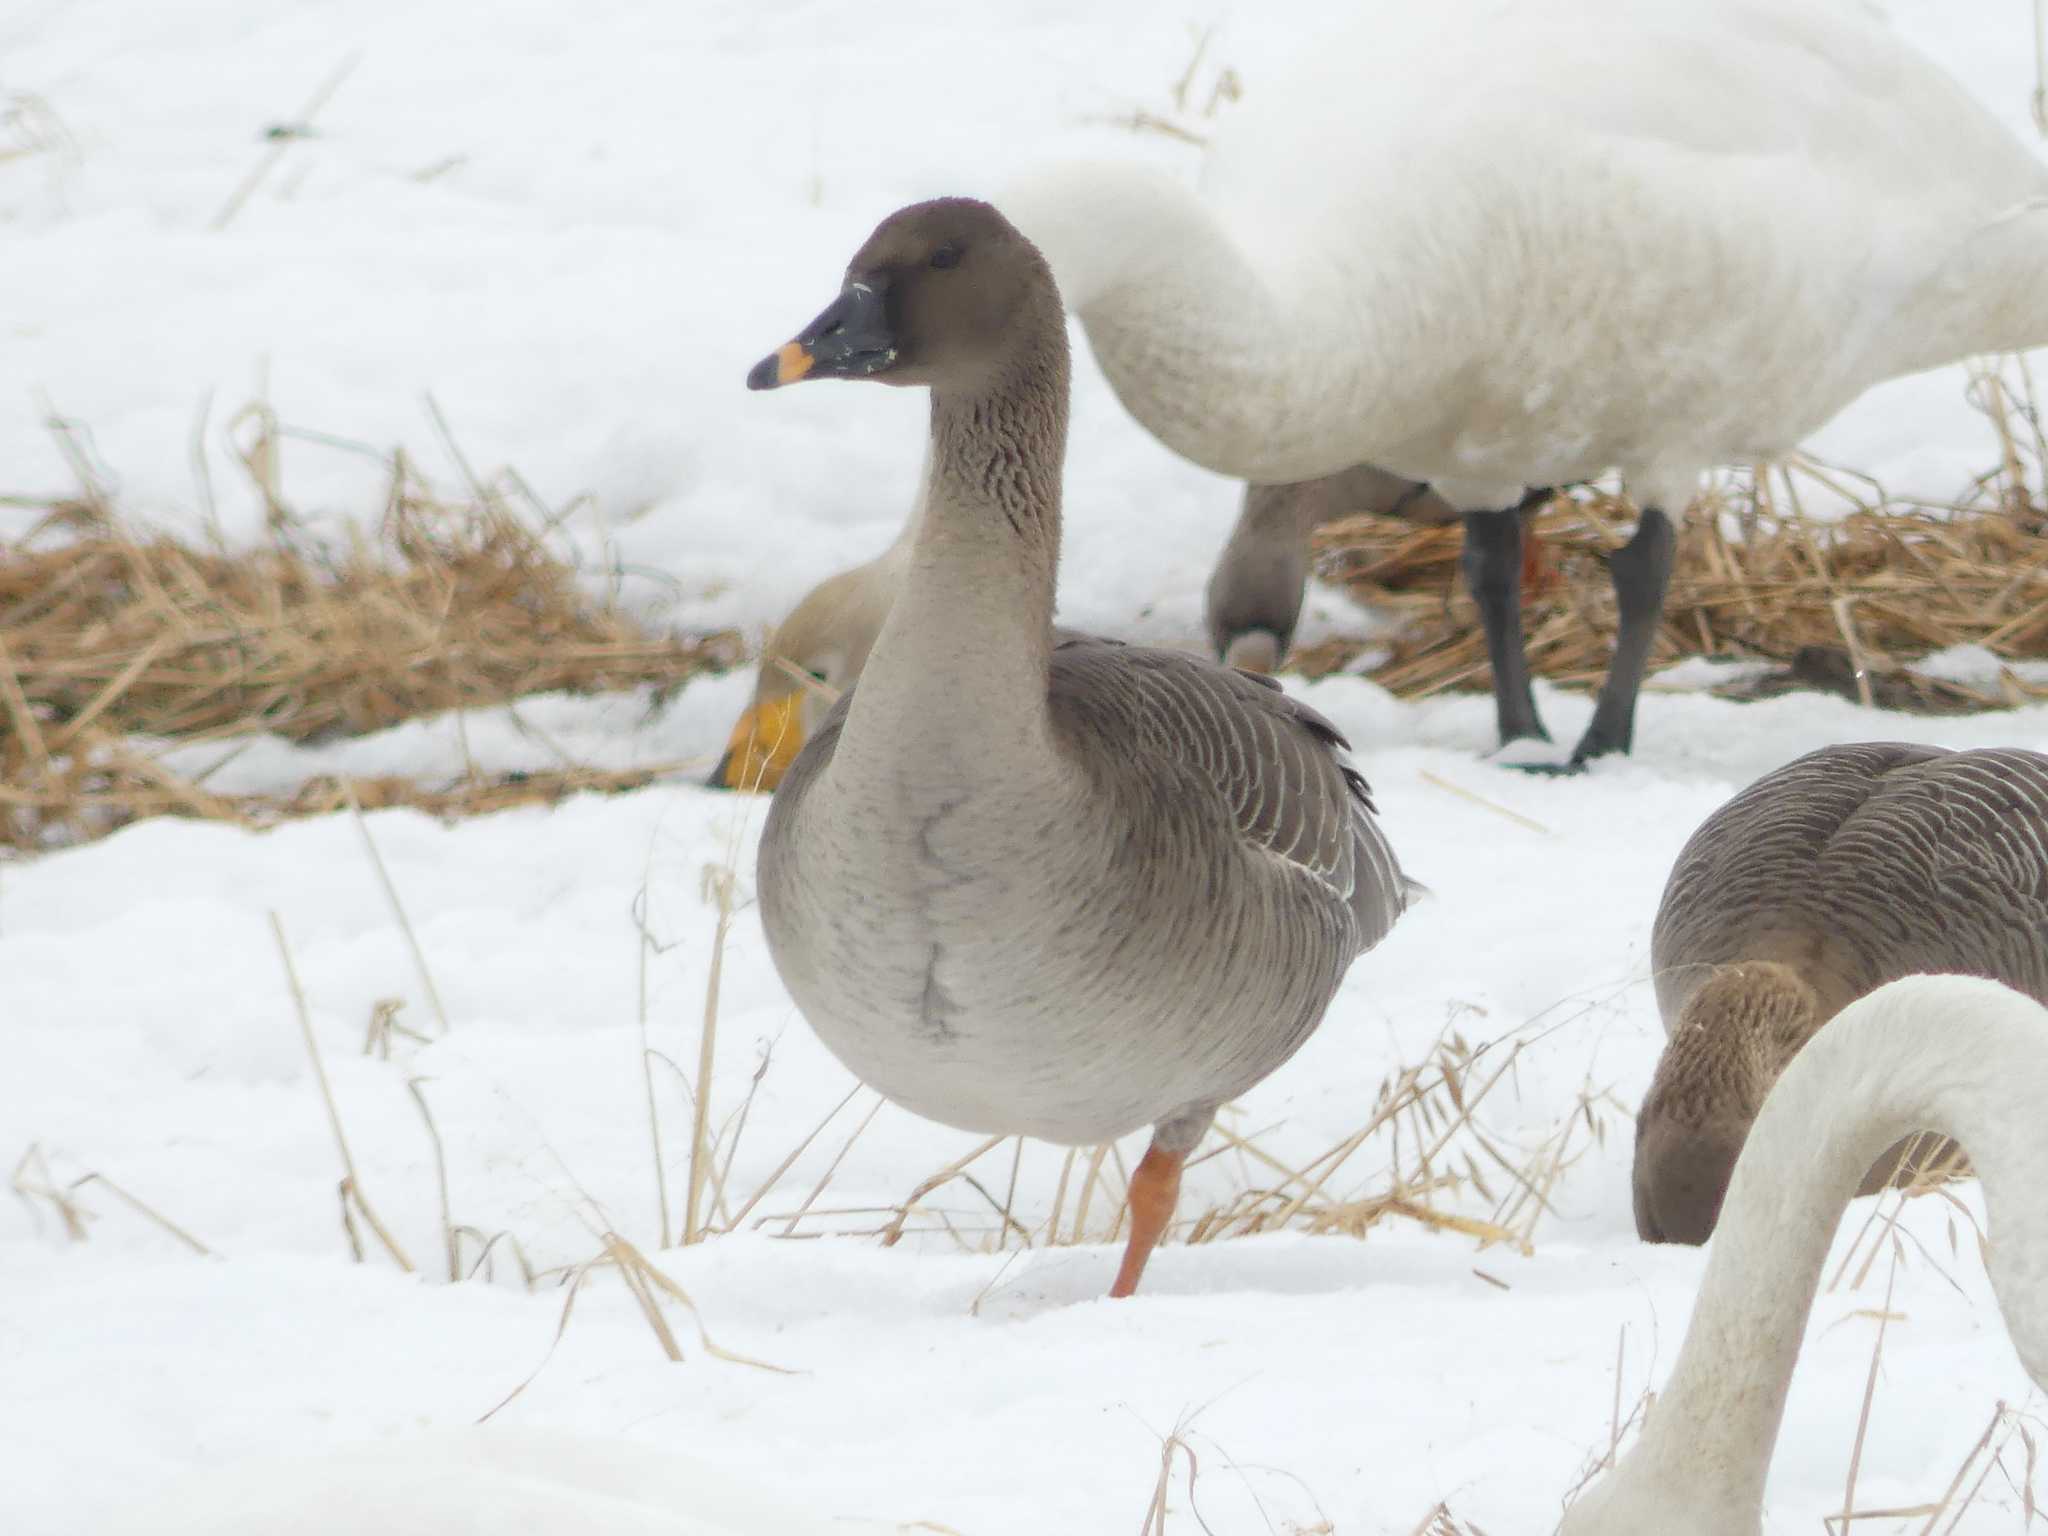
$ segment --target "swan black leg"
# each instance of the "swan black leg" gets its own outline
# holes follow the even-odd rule
[[[1506,510],[1465,514],[1461,567],[1482,615],[1493,677],[1499,735],[1502,745],[1523,738],[1550,740],[1535,707],[1525,653],[1521,615],[1522,543],[1523,536],[1521,507]]]
[[[1677,539],[1671,520],[1657,507],[1644,507],[1637,530],[1629,543],[1610,557],[1609,566],[1618,606],[1618,628],[1614,658],[1601,690],[1591,724],[1573,752],[1575,767],[1601,755],[1630,751],[1636,702],[1663,610]]]

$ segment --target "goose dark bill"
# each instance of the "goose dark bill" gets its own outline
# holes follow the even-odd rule
[[[746,382],[751,390],[771,389],[813,377],[863,378],[893,364],[898,351],[890,328],[883,295],[874,285],[859,281],[848,283],[837,299],[793,339],[762,360],[750,372]]]

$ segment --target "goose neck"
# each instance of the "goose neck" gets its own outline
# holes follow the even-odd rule
[[[1818,1026],[1819,1018],[1804,984],[1781,967],[1752,964],[1728,968],[1698,989],[1685,1004],[1652,1085],[1648,1101],[1662,1100],[1682,1114],[1688,1105],[1698,1113],[1736,1113],[1746,1122],[1756,1115],[1775,1080]]]
[[[888,750],[915,750],[930,767],[955,757],[994,760],[1050,742],[1046,695],[1061,522],[1061,478],[1067,419],[1066,341],[1055,311],[1049,341],[1027,346],[983,379],[933,390],[927,480],[900,593],[874,645],[845,728],[849,738]]]

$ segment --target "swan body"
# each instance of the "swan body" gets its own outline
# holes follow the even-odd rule
[[[1288,77],[1251,91],[1216,132],[1197,196],[1158,171],[1114,163],[1052,168],[1012,197],[1020,226],[1042,246],[1123,403],[1171,447],[1214,471],[1264,483],[1312,479],[1366,461],[1434,487],[1467,510],[1505,505],[1529,485],[1573,483],[1616,469],[1681,504],[1705,467],[1783,454],[1874,382],[1976,352],[2048,341],[2048,170],[1945,74],[1859,5],[1836,0],[1577,0],[1570,13],[1491,0],[1376,1],[1335,37],[1319,38]],[[1547,77],[1598,83],[1532,104],[1529,82]]]
[[[1697,1303],[1673,1372],[1630,1452],[1567,1512],[1560,1536],[1760,1536],[1766,1475],[1813,1299],[1840,1216],[1873,1160],[1913,1131],[1934,1130],[1961,1143],[1979,1173],[1988,1213],[1987,1267],[2015,1350],[2034,1382],[2048,1388],[2048,1218],[2040,1198],[2048,1161],[2048,1009],[1995,981],[1953,975],[1904,977],[1857,999],[1820,1030],[1773,1086],[1738,1161]]]
[[[1659,1007],[1670,1038],[1639,1114],[1634,1180],[1638,1229],[1647,1240],[1706,1241],[1738,1150],[1772,1082],[1828,1017],[1887,980],[1911,973],[1952,972],[1989,976],[2048,1002],[2048,755],[2013,749],[1954,750],[1879,741],[1831,746],[1804,755],[1759,779],[1702,822],[1675,860],[1652,930],[1652,963]],[[1877,1190],[1898,1171],[1903,1145],[1876,1162],[1863,1191]]]
[[[1838,0],[1580,0],[1570,10],[1489,0],[1374,0],[1282,77],[1259,83],[1216,133],[1197,193],[1158,170],[1113,162],[1051,167],[1010,187],[1004,204],[1046,253],[1110,383],[1131,414],[1172,449],[1214,471],[1256,482],[1306,481],[1364,461],[1427,484],[1467,516],[1469,571],[1487,623],[1503,739],[1545,735],[1529,692],[1512,577],[1521,557],[1508,510],[1532,487],[1576,483],[1618,469],[1645,516],[1641,533],[1614,565],[1621,620],[1616,666],[1576,760],[1626,748],[1674,546],[1667,515],[1683,511],[1707,468],[1781,456],[1874,383],[1973,353],[2048,343],[2048,171],[1954,82],[1862,6]],[[1584,82],[1537,98],[1534,81]]]
[[[1131,1236],[1113,1294],[1129,1294],[1172,1211],[1182,1163],[1224,1102],[1274,1072],[1315,1029],[1350,964],[1389,931],[1411,894],[1335,729],[1268,681],[1175,651],[1056,636],[1052,626],[1070,365],[1059,295],[1039,253],[988,204],[949,198],[903,210],[882,223],[849,267],[839,300],[749,377],[754,388],[832,374],[931,387],[931,471],[909,568],[861,678],[805,746],[775,795],[759,845],[759,892],[764,929],[779,975],[821,1040],[866,1083],[913,1111],[954,1126],[1085,1145],[1152,1124],[1153,1145],[1131,1180]]]

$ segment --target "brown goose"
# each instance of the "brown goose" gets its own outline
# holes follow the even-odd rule
[[[1077,637],[1056,644],[1052,624],[1070,369],[1060,299],[1041,254],[987,203],[952,198],[908,207],[884,221],[850,263],[839,298],[748,376],[754,389],[821,377],[870,378],[932,390],[927,497],[902,587],[860,679],[806,744],[773,801],[759,850],[758,883],[764,927],[781,977],[820,1038],[862,1079],[910,1110],[964,1129],[1088,1144],[1152,1124],[1153,1142],[1131,1180],[1131,1234],[1111,1295],[1129,1295],[1173,1212],[1183,1163],[1222,1103],[1275,1071],[1314,1030],[1351,962],[1389,931],[1411,894],[1334,727],[1263,680],[1180,653]]]
[[[1819,1026],[1857,997],[1912,972],[1987,976],[2048,1002],[2048,756],[2016,749],[1954,751],[1896,742],[1821,748],[1763,777],[1709,817],[1684,846],[1669,879],[1653,929],[1652,956],[1659,1007],[1670,1038],[1640,1112],[1633,1178],[1637,1227],[1644,1240],[1703,1243],[1714,1229],[1733,1165],[1767,1091]],[[1863,1192],[1874,1192],[1900,1173],[1903,1141],[1871,1167]]]

